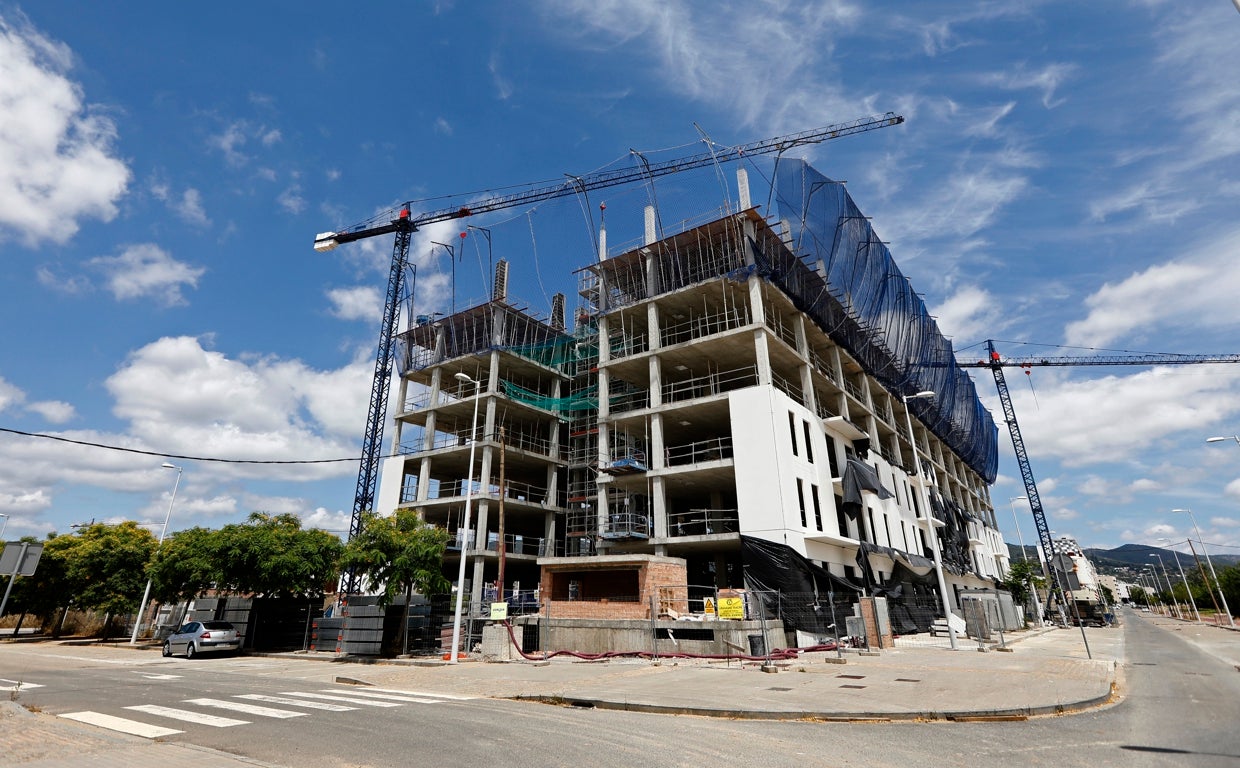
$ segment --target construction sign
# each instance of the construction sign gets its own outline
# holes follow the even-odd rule
[[[490,620],[497,621],[503,621],[508,619],[508,603],[506,602],[492,602],[490,605]]]
[[[744,620],[744,600],[740,597],[720,597],[718,600],[718,615],[720,619],[729,619]]]

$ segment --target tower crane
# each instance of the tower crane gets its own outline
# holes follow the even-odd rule
[[[564,182],[528,187],[520,191],[421,213],[414,213],[414,200],[345,230],[320,233],[315,237],[315,251],[326,252],[347,243],[390,234],[395,235],[362,448],[360,465],[349,532],[350,540],[360,532],[363,512],[373,509],[393,363],[392,343],[399,317],[399,305],[412,234],[422,226],[468,217],[642,180],[647,180],[714,164],[733,161],[749,156],[779,154],[796,147],[816,144],[903,123],[904,117],[890,112],[843,123],[720,149],[709,146],[707,151],[655,163],[568,177]],[[356,575],[350,571],[345,574],[342,589],[346,597],[356,590]]]
[[[1240,363],[1240,354],[1207,355],[1201,354],[1107,354],[1084,356],[1044,356],[1004,357],[999,354],[993,340],[987,340],[988,359],[974,362],[958,362],[959,366],[965,368],[987,368],[992,372],[1035,523],[1042,552],[1046,563],[1051,565],[1053,554],[1049,528],[1021,433],[1004,373],[1004,368],[1023,368],[1040,367],[1138,365],[1142,366]],[[1065,592],[1054,567],[1049,567],[1051,586],[1063,598]]]

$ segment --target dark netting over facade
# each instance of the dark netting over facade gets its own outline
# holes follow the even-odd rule
[[[989,484],[997,476],[997,426],[978,398],[974,384],[965,371],[956,365],[953,348],[925,307],[841,182],[829,179],[805,163],[782,162],[777,170],[776,193],[779,217],[790,227],[789,245],[809,270],[772,269],[768,278],[791,296],[800,308],[850,352],[861,365],[891,391],[907,395],[926,390],[935,392],[936,398],[908,400],[908,406],[918,418]]]

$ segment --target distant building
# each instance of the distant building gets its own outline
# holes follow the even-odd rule
[[[602,230],[597,261],[579,269],[579,304],[569,325],[563,296],[556,297],[550,317],[539,317],[507,295],[507,265],[500,265],[490,300],[443,317],[419,318],[399,336],[401,377],[391,457],[385,460],[377,506],[382,513],[406,506],[457,535],[444,572],[454,578],[462,548],[473,563],[465,586],[474,602],[485,601],[503,562],[505,594],[537,586],[540,559],[624,554],[683,558],[690,586],[744,588],[751,541],[779,545],[858,592],[930,596],[934,591],[930,536],[938,536],[953,606],[958,590],[990,587],[1007,572],[1008,556],[989,498],[997,462],[997,430],[945,338],[841,184],[786,160],[779,174],[779,214],[769,219],[751,205],[744,171],[739,174],[739,205],[672,232],[662,231],[651,208],[642,242],[612,254]],[[468,465],[474,408],[478,413],[475,469]],[[463,531],[467,490],[473,489],[470,535]]]

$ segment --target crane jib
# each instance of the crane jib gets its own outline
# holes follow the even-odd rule
[[[795,147],[820,143],[881,128],[902,124],[905,117],[888,112],[882,115],[866,117],[850,122],[696,154],[641,166],[596,172],[579,176],[570,175],[562,182],[471,202],[468,206],[458,205],[410,216],[408,221],[415,229],[426,225],[540,202],[581,192],[617,186],[651,178],[656,178],[717,163],[731,162],[745,157],[779,153]],[[325,232],[316,236],[315,249],[321,251],[331,250],[341,244],[396,232],[402,224],[394,221],[377,224],[373,220],[336,232]],[[403,206],[402,212],[409,210],[413,204],[412,200]]]

